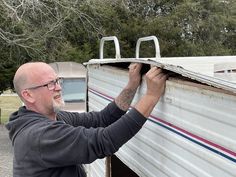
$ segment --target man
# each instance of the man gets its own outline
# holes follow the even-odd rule
[[[137,89],[140,84],[141,77],[140,72],[141,68],[141,64],[131,64],[129,68],[129,80],[127,85],[113,102],[107,105],[104,109],[99,112],[79,113],[72,113],[59,110],[64,104],[61,94],[61,87],[59,81],[55,72],[48,64],[40,62],[34,63],[27,63],[19,67],[15,74],[13,82],[17,93],[25,105],[16,112],[11,115],[9,122],[6,126],[9,131],[9,135],[14,148],[13,177],[86,177],[82,164],[90,163],[99,158],[111,155],[116,152],[119,148],[137,133],[145,122],[164,91],[166,76],[163,72],[155,66],[146,73],[147,91],[134,107],[126,113],[129,107]]]

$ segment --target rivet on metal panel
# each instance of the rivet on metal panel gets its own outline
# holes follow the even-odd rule
[[[168,97],[164,96],[164,98],[163,96],[164,102],[168,103],[172,103],[172,99]]]

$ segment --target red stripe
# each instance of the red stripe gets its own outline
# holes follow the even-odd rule
[[[92,91],[93,91],[102,95],[112,100],[114,100],[114,98],[108,95],[102,93],[91,88],[88,89]]]
[[[151,118],[158,120],[158,121],[163,123],[171,127],[175,128],[175,129],[180,131],[190,136],[203,142],[212,146],[230,154],[235,157],[236,157],[236,152],[234,152],[221,146],[210,141],[198,136],[191,133],[183,129],[172,124],[157,117],[150,115]]]
[[[150,117],[156,120],[173,128],[190,136],[196,139],[205,143],[223,151],[235,157],[236,157],[236,152],[232,151],[221,146],[210,141],[198,136],[191,133],[185,130],[170,123],[160,118],[156,117],[152,115],[150,115]],[[114,100],[114,98],[102,93],[91,88],[88,89],[95,92],[96,92],[104,96],[109,98],[110,99]]]

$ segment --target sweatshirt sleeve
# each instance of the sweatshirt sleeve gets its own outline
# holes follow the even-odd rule
[[[126,112],[122,110],[117,106],[115,102],[111,102],[102,110],[98,112],[92,111],[93,112],[80,113],[72,112],[74,113],[62,111],[58,115],[59,120],[61,120],[65,121],[65,123],[69,124],[75,127],[79,126],[83,126],[87,128],[94,127],[94,128],[99,127],[105,127],[111,124],[117,120],[123,115],[126,113]]]
[[[56,122],[50,127],[46,128],[40,139],[40,149],[42,162],[47,168],[54,167],[64,166],[66,165],[85,164],[90,163],[99,158],[103,158],[106,156],[112,155],[114,153],[125,143],[135,135],[141,128],[147,119],[134,108],[124,115],[118,120],[105,128],[93,128],[75,127],[65,124],[61,122]]]

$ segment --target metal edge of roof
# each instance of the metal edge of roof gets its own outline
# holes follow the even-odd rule
[[[54,62],[49,64],[55,71],[57,73],[58,77],[65,78],[83,78],[87,76],[87,72],[86,67],[82,64],[74,62]],[[69,70],[68,68],[69,66]]]
[[[171,71],[175,73],[179,74],[183,76],[202,83],[212,86],[229,91],[236,93],[236,84],[232,82],[218,78],[213,77],[194,72],[183,68],[184,67],[168,64],[166,64],[155,61],[155,59],[149,58],[138,58],[140,59],[132,58],[124,58],[120,59],[92,59],[85,63],[83,63],[84,65],[99,64],[119,63],[132,62],[142,63],[157,66],[166,70]]]

